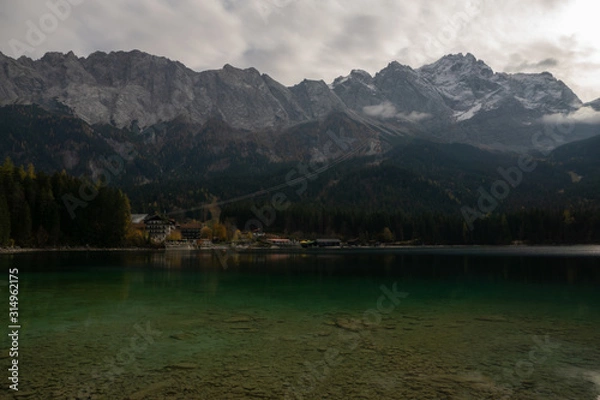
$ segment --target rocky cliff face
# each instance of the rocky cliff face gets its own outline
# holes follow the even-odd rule
[[[337,107],[322,107],[318,102],[311,106],[310,102],[321,95],[314,90],[299,99],[307,108],[300,106],[292,91],[253,68],[243,70],[227,65],[220,70],[196,73],[177,62],[136,51],[126,53],[95,53],[86,58],[77,58],[72,53],[66,54],[50,53],[38,61],[22,58],[16,61],[1,55],[0,94],[0,104],[9,104],[14,102],[46,105],[56,100],[70,107],[79,117],[92,124],[112,124],[118,127],[129,127],[134,120],[141,129],[160,122],[170,121],[183,116],[191,122],[202,124],[212,118],[219,118],[233,127],[253,130],[282,127],[312,119],[314,115],[319,117]]]

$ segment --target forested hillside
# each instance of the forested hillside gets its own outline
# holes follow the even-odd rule
[[[48,175],[42,172],[36,173],[33,165],[16,167],[8,157],[0,168],[0,246],[13,245],[28,247],[40,247],[62,245],[85,245],[102,247],[121,246],[125,243],[125,239],[130,219],[130,209],[128,197],[120,190],[70,176],[63,172]]]

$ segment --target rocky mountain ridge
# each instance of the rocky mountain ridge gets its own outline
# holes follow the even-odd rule
[[[129,52],[94,53],[84,59],[73,54],[49,53],[35,61],[23,56],[16,60],[0,54],[0,106],[14,104],[37,104],[50,111],[67,108],[77,117],[91,125],[108,125],[117,128],[154,135],[158,128],[184,122],[200,131],[200,127],[213,120],[221,121],[233,130],[280,135],[300,125],[324,120],[332,114],[341,113],[365,127],[364,131],[376,131],[380,138],[391,143],[398,137],[417,137],[445,142],[465,143],[484,148],[514,151],[528,151],[534,149],[532,138],[549,123],[543,118],[549,115],[572,115],[583,109],[598,111],[598,101],[585,104],[562,82],[547,72],[536,74],[516,74],[496,73],[482,61],[469,54],[447,55],[434,63],[415,69],[394,61],[373,76],[364,71],[354,70],[347,76],[337,78],[329,85],[322,81],[305,80],[289,88],[253,68],[239,69],[226,64],[222,69],[196,72],[178,62],[134,50]],[[582,125],[577,125],[565,141],[579,140],[600,133],[588,117]],[[231,140],[224,131],[223,142]],[[304,149],[308,155],[312,149]],[[271,156],[277,158],[276,150]]]

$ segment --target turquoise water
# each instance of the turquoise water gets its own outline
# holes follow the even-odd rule
[[[322,399],[598,399],[600,391],[600,247],[582,246],[559,248],[419,248],[394,250],[240,254],[228,258],[226,269],[215,254],[198,252],[116,252],[41,253],[0,256],[0,266],[7,278],[8,268],[19,268],[19,315],[21,326],[19,340],[19,398],[5,384],[0,391],[2,398],[59,399]],[[3,282],[4,311],[8,312],[7,286]],[[1,358],[7,369],[11,361],[3,351]],[[11,347],[5,338],[4,349]]]

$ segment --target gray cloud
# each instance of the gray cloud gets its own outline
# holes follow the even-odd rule
[[[368,106],[363,107],[363,112],[367,115],[372,117],[376,117],[384,119],[388,119],[393,118],[397,116],[398,112],[395,106],[389,102],[384,102],[378,105]]]
[[[591,107],[582,107],[582,108],[573,113],[567,114],[552,114],[544,116],[541,120],[542,123],[547,124],[569,126],[569,125],[578,123],[581,124],[588,124],[595,125],[600,123],[600,112],[595,110]]]
[[[403,119],[413,122],[419,122],[426,119],[430,118],[432,114],[418,112],[414,111],[409,113],[398,112],[396,108],[392,103],[386,101],[380,104],[371,106],[367,106],[363,108],[363,112],[367,115],[373,117],[384,119],[390,119],[394,118]]]
[[[544,71],[548,68],[555,67],[559,65],[559,61],[554,58],[549,58],[533,63],[524,61],[517,65],[510,65],[505,68],[505,71],[510,72],[535,71],[536,72],[541,70]]]
[[[285,84],[291,85],[305,78],[329,81],[358,67],[373,74],[393,60],[416,67],[431,62],[448,53],[469,52],[488,63],[494,70],[514,72],[546,69],[573,88],[584,101],[600,97],[600,51],[594,35],[586,35],[584,28],[594,33],[595,23],[586,19],[573,24],[564,19],[578,10],[578,2],[553,0],[516,1],[460,0],[454,2],[393,0],[148,0],[142,2],[119,0],[100,2],[89,0],[30,0],[25,2],[14,2],[0,14],[0,51],[11,56],[27,55],[37,59],[47,51],[74,51],[77,55],[85,56],[96,50],[108,51],[137,49],[177,60],[196,70],[219,68],[228,63],[243,68],[253,66]],[[28,44],[27,37],[31,25],[41,30],[40,19],[53,14],[46,3],[67,5],[71,8],[64,19],[57,19],[57,24],[43,34],[45,39],[34,45]],[[15,50],[15,40],[25,45]]]

